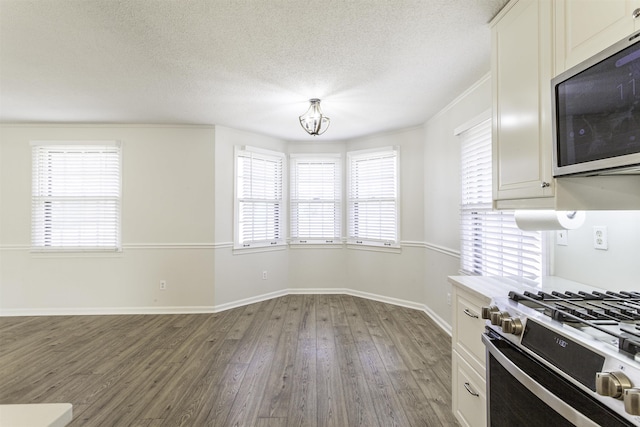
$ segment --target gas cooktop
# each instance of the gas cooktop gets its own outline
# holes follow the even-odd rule
[[[634,291],[612,292],[586,287],[582,290],[551,290],[549,285],[544,290],[522,286],[512,288],[507,297],[494,297],[490,306],[482,307],[481,317],[487,320],[487,336],[497,336],[509,342],[523,354],[534,359],[589,395],[599,403],[635,425],[640,426],[640,292]]]
[[[610,291],[574,292],[569,291],[563,292],[554,291],[550,293],[541,291],[535,292],[525,291],[521,293],[511,291],[509,295],[509,299],[530,308],[566,325],[574,327],[600,341],[613,345],[617,345],[620,350],[634,356],[640,352],[640,292],[626,291],[614,292]]]

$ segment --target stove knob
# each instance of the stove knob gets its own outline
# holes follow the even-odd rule
[[[516,335],[520,335],[522,333],[523,327],[522,321],[518,318],[507,318],[502,321],[502,328],[503,332]]]
[[[490,320],[493,325],[502,326],[502,321],[511,317],[507,311],[498,311],[496,312],[492,312],[490,318]]]
[[[626,412],[632,415],[640,415],[640,389],[636,388],[629,388],[624,391],[624,406]]]
[[[627,376],[620,372],[613,372],[609,373],[601,372],[596,374],[596,392],[601,395],[621,399],[623,398],[623,393],[626,389],[630,389],[632,386],[630,381]]]
[[[491,314],[494,312],[499,312],[499,308],[496,306],[483,306],[481,310],[481,315],[482,319],[491,319]]]

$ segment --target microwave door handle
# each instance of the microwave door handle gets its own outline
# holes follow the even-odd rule
[[[493,340],[483,333],[482,338],[487,350],[500,364],[505,369],[526,388],[559,414],[578,427],[598,427],[600,426],[567,404],[534,380],[506,357],[491,341]],[[489,366],[487,357],[487,367]],[[489,376],[487,372],[487,380]]]

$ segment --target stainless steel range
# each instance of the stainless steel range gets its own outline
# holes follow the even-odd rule
[[[488,425],[493,426],[560,426],[564,425],[593,426],[640,426],[640,292],[607,292],[590,289],[586,291],[571,292],[513,291],[507,297],[494,299],[491,306],[483,307],[482,317],[487,319],[487,331],[483,338],[487,351],[487,393]]]

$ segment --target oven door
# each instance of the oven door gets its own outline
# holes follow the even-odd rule
[[[492,330],[488,330],[487,334],[483,334],[482,339],[486,347],[487,420],[490,427],[514,426],[525,427],[555,426],[630,426],[634,425],[556,373],[517,348],[507,340],[502,338]]]

